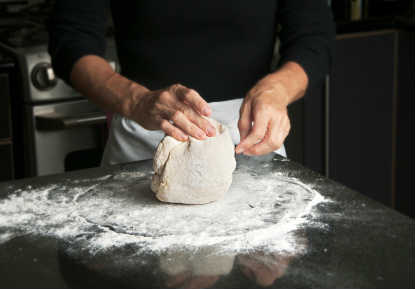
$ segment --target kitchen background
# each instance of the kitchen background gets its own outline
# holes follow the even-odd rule
[[[414,56],[415,0],[330,0],[330,4],[337,24],[336,50],[331,72],[324,83],[310,89],[304,99],[290,106],[292,130],[286,142],[289,158],[298,162],[407,215],[414,217],[414,136]],[[51,174],[98,166],[106,139],[107,127],[105,114],[79,94],[54,76],[47,50],[47,19],[54,1],[0,1],[0,181]],[[113,40],[113,30],[109,18],[107,57],[115,69],[119,69]]]

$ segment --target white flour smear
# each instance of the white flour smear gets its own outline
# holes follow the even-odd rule
[[[296,242],[295,231],[301,227],[323,225],[315,222],[316,212],[312,209],[316,204],[326,201],[319,193],[296,179],[283,176],[277,173],[265,177],[255,176],[242,169],[235,172],[231,189],[222,200],[205,205],[180,205],[160,203],[149,189],[151,174],[124,172],[96,179],[70,182],[63,185],[58,184],[35,189],[18,190],[0,202],[0,244],[18,236],[27,235],[52,237],[74,244],[81,244],[82,249],[92,254],[129,245],[144,253],[154,253],[176,248],[189,249],[213,245],[219,252],[232,253],[251,251],[259,248],[263,251],[275,252],[302,253],[305,249],[303,242]]]

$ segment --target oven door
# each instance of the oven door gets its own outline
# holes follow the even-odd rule
[[[104,112],[87,100],[79,100],[75,101],[63,102],[53,104],[31,105],[26,106],[26,114],[29,120],[27,130],[28,148],[26,152],[29,161],[27,165],[27,173],[31,176],[36,176],[60,173],[68,171],[99,166],[106,140],[107,129],[106,124],[106,117]]]

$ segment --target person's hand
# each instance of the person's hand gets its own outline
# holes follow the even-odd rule
[[[241,141],[236,148],[236,153],[243,153],[247,155],[263,155],[279,149],[282,145],[290,130],[290,121],[288,116],[287,107],[289,103],[290,96],[288,94],[287,90],[282,83],[273,83],[264,78],[254,86],[247,94],[241,106],[240,113],[240,118],[238,123],[241,139]]]
[[[172,288],[193,289],[202,289],[211,287],[219,280],[220,276],[192,276],[191,272],[187,271],[170,277],[166,280],[165,285],[168,288]]]
[[[166,277],[164,284],[166,288],[177,288],[200,289],[212,287],[221,277],[230,273],[234,264],[234,255],[217,254],[215,250],[209,247],[202,247],[204,246],[198,248],[197,252],[190,250],[171,250],[159,256],[159,263],[160,271],[167,276]]]
[[[261,253],[250,254],[237,256],[237,264],[242,273],[249,279],[262,287],[266,287],[270,286],[278,279],[282,277],[285,273],[290,263],[293,256],[287,255],[287,256],[275,254],[266,255]]]
[[[153,91],[147,91],[143,93],[142,90],[138,90],[137,101],[132,106],[130,110],[129,117],[146,129],[151,130],[163,130],[167,135],[171,136],[180,141],[186,141],[189,136],[202,140],[215,135],[216,132],[214,127],[208,120],[202,117],[211,115],[211,110],[207,102],[194,90],[179,84],[176,84],[164,89]]]

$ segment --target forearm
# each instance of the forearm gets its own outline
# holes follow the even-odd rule
[[[283,65],[276,71],[267,75],[258,82],[257,86],[264,88],[262,89],[274,90],[274,97],[278,98],[281,103],[285,105],[288,105],[303,97],[307,89],[309,81],[308,77],[306,73],[302,67],[298,64],[294,62],[288,62]]]
[[[148,89],[126,78],[115,72],[106,60],[98,56],[92,55],[88,55],[79,59],[74,65],[70,76],[72,85],[80,92],[106,111],[115,112],[127,117],[131,116],[131,110],[140,97],[140,95],[148,90]]]

